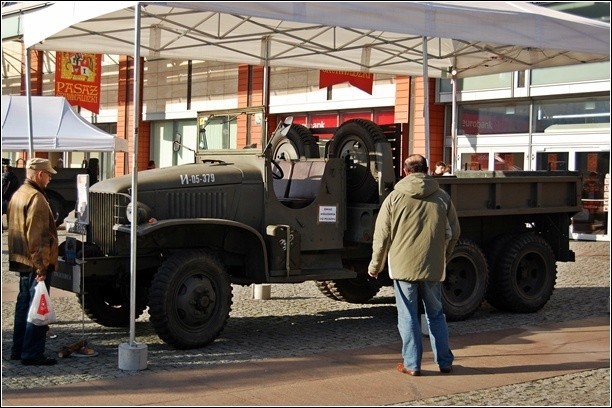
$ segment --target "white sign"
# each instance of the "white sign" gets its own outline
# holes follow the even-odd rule
[[[78,174],[77,177],[77,206],[76,210],[78,223],[87,225],[89,222],[88,195],[89,185],[89,174]]]
[[[336,223],[337,221],[337,207],[335,206],[319,206],[319,214],[318,221],[322,223]]]

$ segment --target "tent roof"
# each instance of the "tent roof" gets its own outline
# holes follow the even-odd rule
[[[214,60],[257,65],[285,66],[423,76],[423,37],[427,36],[427,76],[444,77],[451,66],[457,70],[457,77],[473,76],[551,66],[578,64],[585,62],[609,61],[610,47],[610,24],[548,9],[525,2],[432,2],[142,2],[140,44],[142,57],[150,58]],[[89,2],[67,1],[24,15],[24,41],[26,46],[41,49],[134,55],[135,2]]]
[[[103,131],[86,121],[77,113],[73,110],[68,102],[64,97],[56,96],[32,96],[32,117],[33,151],[128,151],[128,145],[126,140],[114,136]],[[29,149],[29,141],[27,107],[27,96],[20,96],[2,95],[2,151],[17,151]]]

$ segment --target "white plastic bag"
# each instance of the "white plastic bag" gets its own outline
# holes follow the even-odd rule
[[[40,281],[35,288],[35,293],[28,313],[28,317],[27,321],[35,325],[40,326],[48,325],[57,321],[57,318],[52,305],[51,300],[44,281]]]

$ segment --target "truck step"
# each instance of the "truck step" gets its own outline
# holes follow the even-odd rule
[[[285,276],[279,276],[279,271],[271,271],[270,275],[278,275],[276,276],[270,276],[269,283],[295,283],[313,280],[324,280],[345,279],[356,278],[356,272],[346,269],[327,269],[302,269],[300,274],[295,274],[296,270],[292,271],[292,275],[286,277],[286,271],[283,271]]]

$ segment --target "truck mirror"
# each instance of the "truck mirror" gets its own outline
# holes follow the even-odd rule
[[[177,132],[174,137],[173,142],[173,150],[174,152],[178,152],[180,150],[181,144],[181,134]]]

